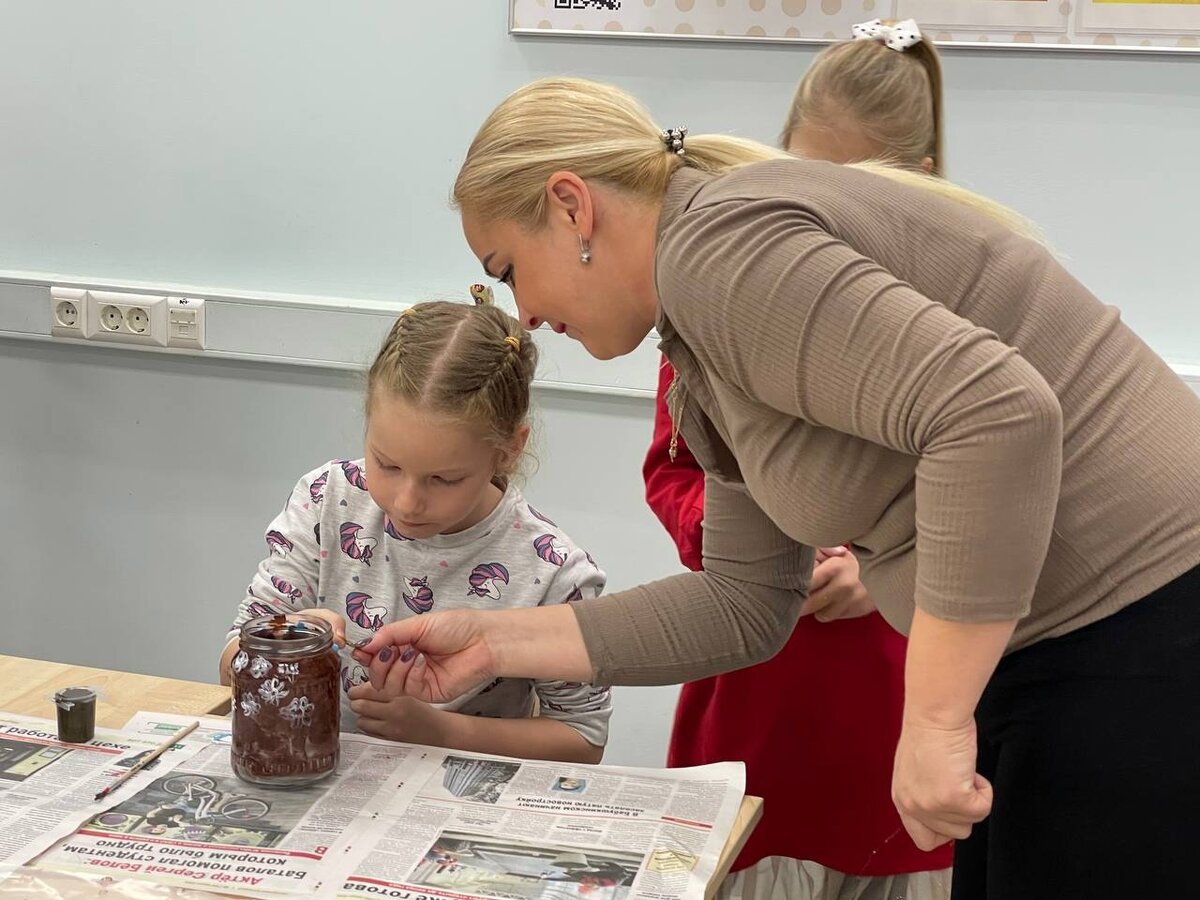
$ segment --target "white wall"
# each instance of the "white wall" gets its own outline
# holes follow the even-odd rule
[[[511,39],[502,3],[236,2],[7,0],[0,35],[0,270],[54,272],[106,282],[165,282],[406,302],[431,294],[457,294],[479,271],[466,251],[445,197],[457,163],[478,122],[504,93],[535,76],[565,72],[613,80],[641,94],[662,122],[773,139],[795,80],[814,53],[813,47]],[[140,354],[0,339],[0,459],[7,477],[0,516],[0,651],[195,678],[209,677],[227,618],[259,553],[262,529],[299,473],[327,457],[354,452],[360,428],[357,386],[349,375],[312,369]],[[1192,269],[1200,188],[1195,161],[1200,141],[1200,56],[1134,57],[958,50],[947,55],[950,173],[1038,218],[1077,272],[1173,362],[1200,364],[1200,308]],[[638,466],[649,431],[649,406],[642,400],[539,392],[542,425],[541,470],[528,491],[592,550],[618,588],[674,570],[672,548],[642,504]],[[621,691],[610,762],[660,763],[673,691]]]
[[[774,139],[796,80],[816,50],[812,45],[701,44],[508,37],[505,5],[497,0],[421,3],[368,0],[338,4],[306,0],[242,2],[7,0],[0,35],[0,268],[272,291],[381,299],[460,290],[464,277],[477,277],[445,200],[456,166],[476,127],[500,96],[534,77],[567,72],[614,81],[641,95],[661,122]],[[953,177],[1008,202],[1040,221],[1083,278],[1118,306],[1164,355],[1183,362],[1200,360],[1200,322],[1190,259],[1200,187],[1195,158],[1200,142],[1200,54],[1140,55],[953,49],[945,53],[949,134],[947,160]]]

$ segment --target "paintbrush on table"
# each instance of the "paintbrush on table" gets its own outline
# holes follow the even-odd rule
[[[199,721],[194,721],[181,730],[168,738],[152,751],[119,777],[95,795],[94,801],[98,801],[109,795],[131,777],[155,761],[172,746],[182,740],[199,726]]]

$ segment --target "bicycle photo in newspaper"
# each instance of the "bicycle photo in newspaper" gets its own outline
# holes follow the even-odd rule
[[[161,777],[127,800],[92,819],[85,828],[117,834],[144,835],[234,846],[272,847],[280,843],[310,809],[315,798],[300,791],[280,792],[254,788],[232,777],[191,773],[178,773]]]

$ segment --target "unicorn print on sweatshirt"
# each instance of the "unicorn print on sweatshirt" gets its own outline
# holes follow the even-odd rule
[[[347,481],[355,487],[364,492],[368,490],[365,472],[360,461],[351,461],[347,460],[340,463],[343,472]]]
[[[488,598],[492,600],[500,600],[502,595],[501,585],[508,585],[510,578],[509,573],[506,567],[499,562],[480,564],[474,568],[469,577],[469,595]]]
[[[329,475],[329,470],[326,470],[311,483],[309,487],[310,500],[312,504],[318,504],[322,502],[324,498],[324,491]]]
[[[567,551],[557,536],[551,533],[546,533],[537,537],[533,542],[533,547],[539,558],[553,565],[562,567],[567,557]]]
[[[255,600],[247,605],[247,610],[251,617],[275,616],[279,614],[279,611],[268,605],[260,601]]]
[[[408,586],[414,591],[410,594],[406,592],[402,594],[404,603],[414,612],[419,614],[428,612],[432,609],[434,601],[434,595],[428,583],[428,577],[414,578],[408,580]]]
[[[294,544],[280,532],[276,530],[269,530],[266,534],[266,542],[269,548],[280,555],[285,555],[294,549]]]
[[[383,625],[389,610],[386,606],[378,604],[369,605],[373,598],[367,593],[356,591],[346,594],[346,613],[351,622],[363,628],[373,631],[377,630]]]
[[[342,666],[341,675],[341,683],[344,692],[348,692],[350,688],[356,685],[365,683],[370,679],[362,665],[354,664]]]
[[[285,597],[294,601],[302,599],[303,592],[289,582],[273,574],[270,578],[271,583],[278,592]]]
[[[378,542],[376,538],[366,535],[359,536],[363,526],[355,522],[345,522],[340,525],[339,533],[341,550],[351,559],[359,560],[369,567]]]

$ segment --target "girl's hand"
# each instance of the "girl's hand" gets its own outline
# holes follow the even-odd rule
[[[816,548],[815,566],[809,589],[809,596],[802,610],[802,614],[813,613],[818,622],[829,622],[837,619],[862,617],[874,611],[874,606],[859,578],[859,565],[855,556],[845,547]]]
[[[392,697],[367,684],[353,686],[349,691],[350,707],[357,716],[359,729],[368,735],[396,741],[435,746],[444,746],[445,742],[439,725],[443,716],[440,710],[421,700],[410,697]]]

